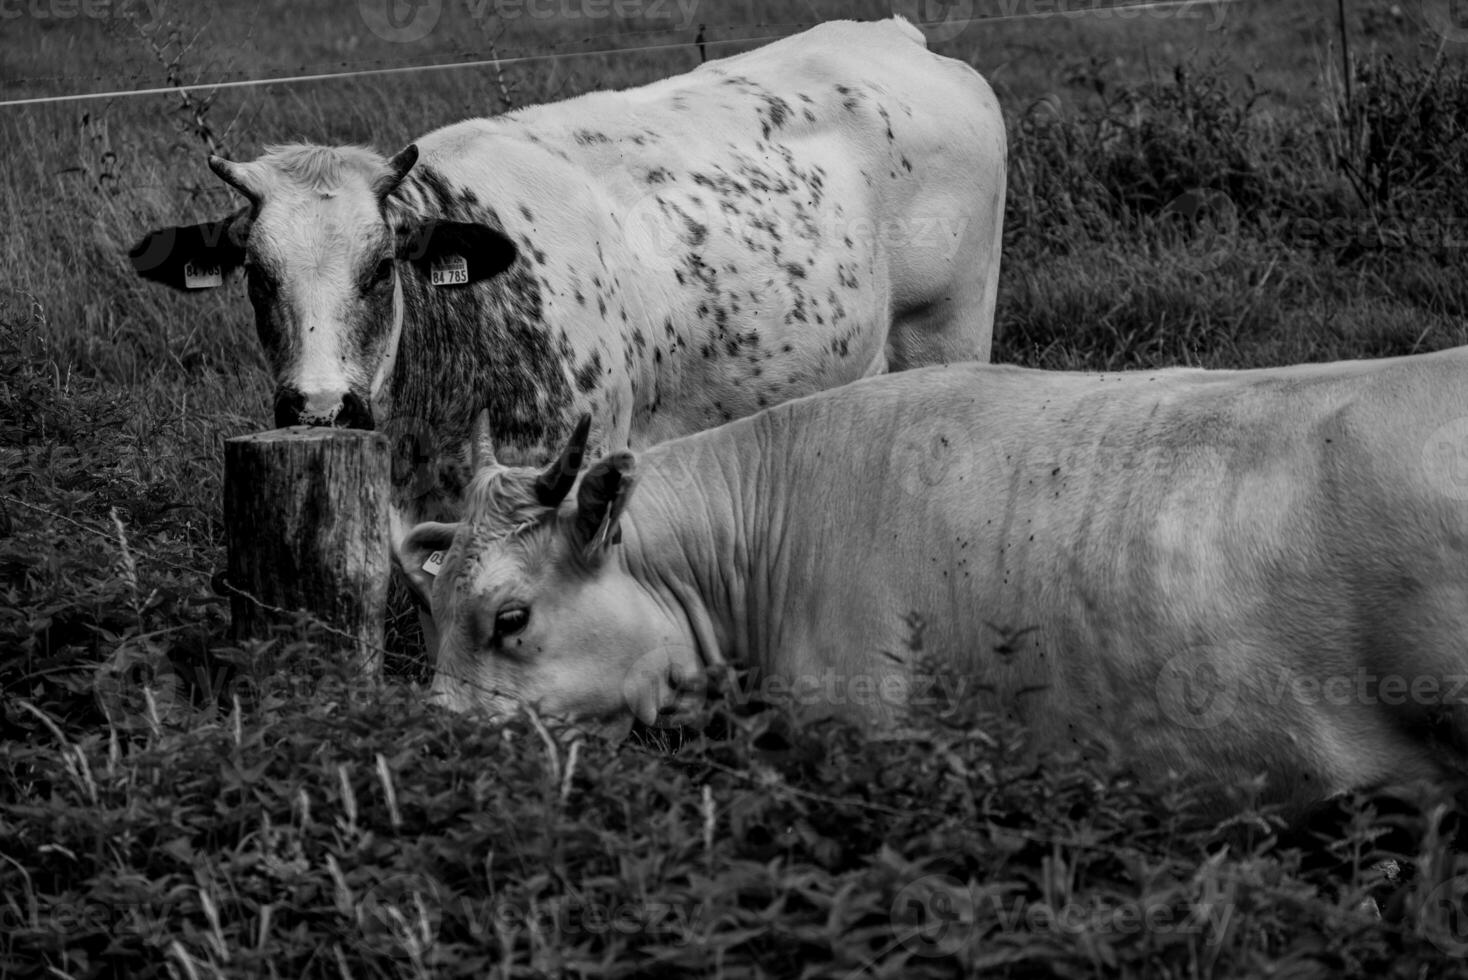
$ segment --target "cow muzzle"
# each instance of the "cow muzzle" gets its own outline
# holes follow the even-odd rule
[[[436,677],[429,691],[428,702],[430,706],[453,713],[458,713],[467,710],[468,706],[464,699],[459,696],[459,692],[443,681],[441,677]]]
[[[351,391],[339,395],[309,396],[293,388],[279,388],[276,393],[274,406],[275,424],[280,428],[299,425],[314,426],[329,426],[373,431],[375,426],[370,406],[363,398]]]

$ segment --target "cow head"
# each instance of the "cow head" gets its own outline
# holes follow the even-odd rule
[[[260,339],[276,379],[275,418],[277,426],[301,424],[373,428],[373,406],[392,370],[403,320],[402,276],[432,277],[432,269],[458,268],[454,289],[499,274],[515,260],[515,247],[498,228],[422,215],[394,197],[419,157],[413,144],[389,160],[363,148],[294,145],[271,148],[259,160],[241,164],[211,156],[210,169],[249,201],[245,207],[216,222],[152,231],[129,252],[139,275],[183,290],[217,285],[234,269],[243,267]]]
[[[543,471],[495,464],[482,415],[473,442],[476,471],[461,524],[419,524],[396,546],[397,557],[416,589],[430,602],[438,636],[433,699],[455,711],[480,706],[502,715],[522,701],[547,715],[574,719],[606,734],[625,732],[634,716],[650,723],[676,701],[680,678],[691,673],[675,667],[692,656],[686,625],[630,572],[619,545],[624,514],[635,483],[633,454],[616,451],[596,463],[575,483],[591,420],[584,417],[558,461]]]

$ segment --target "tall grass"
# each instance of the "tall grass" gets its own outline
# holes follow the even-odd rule
[[[1150,366],[1183,362],[1208,367],[1242,367],[1426,351],[1463,343],[1468,282],[1461,274],[1465,232],[1462,86],[1468,78],[1461,63],[1439,59],[1412,68],[1388,57],[1361,65],[1356,104],[1288,122],[1259,110],[1263,93],[1214,69],[1179,66],[1164,79],[1107,91],[1080,111],[1048,98],[1023,107],[1011,123],[1011,174],[997,359],[1062,368]]]

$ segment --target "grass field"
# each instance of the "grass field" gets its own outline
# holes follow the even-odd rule
[[[223,562],[220,476],[223,439],[269,426],[269,386],[242,286],[184,298],[137,281],[124,251],[148,227],[224,214],[235,202],[202,163],[211,148],[246,159],[274,141],[366,142],[390,153],[429,128],[469,116],[691,69],[699,23],[717,56],[830,16],[878,16],[887,4],[829,0],[629,5],[636,16],[573,17],[577,3],[533,6],[446,1],[436,27],[418,40],[389,41],[355,3],[147,4],[64,18],[65,0],[0,5],[0,95],[3,99],[552,53],[565,57],[484,68],[0,109],[0,265],[0,977],[781,976],[1468,976],[1463,864],[1446,845],[1459,820],[1453,801],[1425,789],[1402,795],[1401,836],[1374,842],[1369,812],[1354,804],[1330,847],[1299,849],[1256,810],[1218,828],[1194,816],[1186,792],[1064,759],[1028,760],[1010,732],[961,705],[939,704],[923,731],[878,740],[841,725],[798,727],[779,715],[720,712],[708,730],[573,747],[527,718],[500,729],[423,708],[412,650],[401,651],[385,683],[363,683],[308,617],[267,644],[230,645],[226,604],[210,587]],[[1349,3],[1353,101],[1344,98],[1334,2],[1242,3],[944,26],[935,47],[985,71],[1004,101],[1012,156],[995,360],[1048,367],[1251,366],[1434,350],[1468,342],[1468,166],[1468,70],[1441,3]],[[1369,857],[1404,841],[1405,885],[1380,890]],[[976,0],[980,16],[1056,10],[1056,3]],[[1382,919],[1359,909],[1372,888],[1385,899]]]

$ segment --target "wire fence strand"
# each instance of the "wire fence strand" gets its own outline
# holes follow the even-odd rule
[[[513,65],[547,61],[664,51],[675,49],[768,43],[790,37],[788,32],[743,37],[690,39],[664,43],[595,49],[584,51],[543,53],[438,64],[407,65],[201,83],[15,99],[0,101],[0,108],[7,108],[190,92],[203,92],[327,81],[362,77],[434,72],[474,68],[492,68],[497,70]],[[1057,9],[945,20],[940,23],[945,27],[994,24],[1046,18],[1078,19],[1102,14],[1124,16],[1150,10],[1230,6],[1243,0],[1150,0],[1141,2],[1071,11]],[[814,26],[790,24],[777,26]]]

